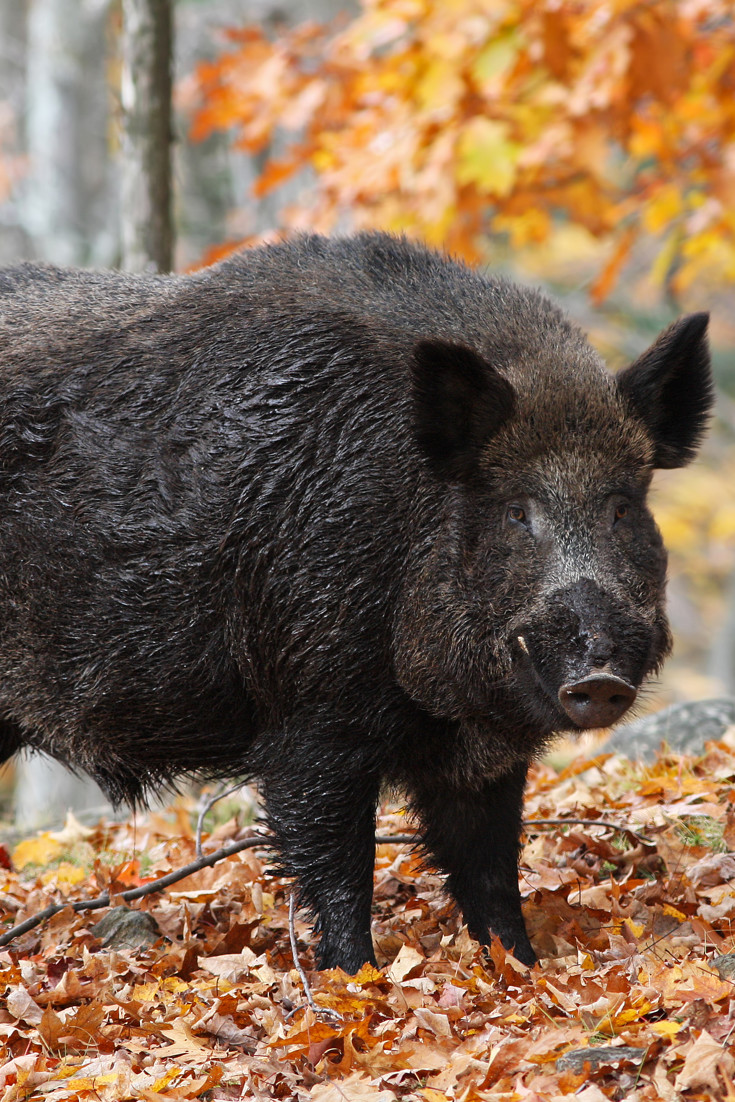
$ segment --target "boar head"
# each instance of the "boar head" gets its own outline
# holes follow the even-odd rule
[[[664,605],[666,552],[646,500],[654,468],[682,466],[693,457],[705,429],[713,397],[706,336],[707,314],[696,314],[674,322],[634,364],[613,377],[573,326],[533,340],[489,340],[480,351],[445,340],[423,340],[414,349],[412,372],[415,437],[429,475],[436,524],[422,536],[413,553],[395,631],[395,662],[399,682],[412,698],[434,716],[455,719],[481,733],[487,747],[485,773],[538,750],[552,732],[606,726],[620,719],[634,702],[644,680],[658,669],[672,645]]]

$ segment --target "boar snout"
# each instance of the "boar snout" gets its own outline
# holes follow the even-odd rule
[[[607,727],[616,722],[628,710],[635,700],[637,693],[635,688],[622,679],[602,670],[592,672],[581,680],[563,685],[559,690],[558,699],[563,709],[576,726],[583,728]]]
[[[535,693],[542,689],[547,707],[553,708],[559,729],[608,727],[618,721],[634,703],[640,685],[661,659],[666,647],[666,631],[649,620],[644,610],[631,605],[588,579],[583,579],[571,586],[546,595],[531,618],[524,621],[517,636],[517,669],[519,677],[531,675]]]

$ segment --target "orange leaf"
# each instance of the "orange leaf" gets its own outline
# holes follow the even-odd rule
[[[272,191],[289,179],[303,167],[301,160],[296,156],[289,160],[269,160],[265,168],[253,186],[253,193],[256,197],[260,198]]]
[[[607,298],[618,280],[621,271],[630,254],[633,243],[636,239],[637,233],[633,227],[628,227],[623,233],[602,272],[594,282],[591,288],[590,293],[593,302],[598,305]]]

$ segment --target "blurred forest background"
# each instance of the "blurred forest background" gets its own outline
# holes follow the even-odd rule
[[[341,232],[368,225],[416,236],[465,258],[551,290],[616,368],[633,358],[679,313],[709,309],[719,392],[716,418],[701,461],[685,471],[658,475],[653,505],[671,552],[670,611],[677,647],[649,706],[735,691],[735,6],[728,0],[266,0],[175,0],[173,7],[175,269],[184,270],[213,261],[230,249],[290,230]],[[121,62],[124,0],[0,0],[0,264],[28,258],[86,266],[117,265],[121,258]]]

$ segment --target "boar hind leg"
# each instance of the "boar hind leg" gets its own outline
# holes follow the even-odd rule
[[[375,853],[375,814],[379,787],[377,779],[360,772],[349,772],[329,762],[318,772],[297,759],[291,769],[266,780],[263,786],[269,821],[279,847],[283,872],[296,878],[299,903],[307,908],[315,918],[315,930],[321,935],[316,955],[319,968],[340,967],[353,975],[366,962],[375,963],[370,924]]]
[[[488,943],[490,934],[497,934],[505,947],[513,951],[517,958],[528,965],[535,963],[536,957],[527,935],[521,909],[518,876],[519,841],[522,819],[522,803],[527,767],[524,762],[511,772],[477,789],[461,790],[435,783],[412,793],[412,804],[420,820],[428,860],[447,875],[447,888],[461,908],[470,932],[482,943]]]

